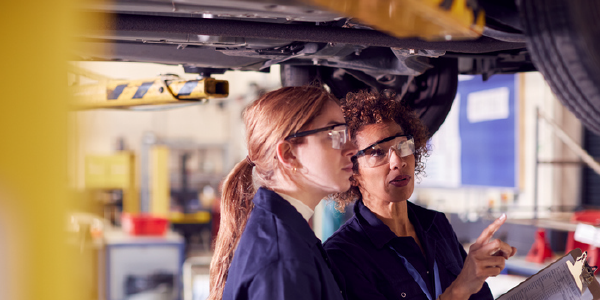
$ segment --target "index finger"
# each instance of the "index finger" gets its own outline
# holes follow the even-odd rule
[[[495,220],[495,221],[482,231],[481,235],[476,239],[475,243],[481,245],[482,245],[488,242],[497,230],[503,225],[506,220],[506,214],[502,214],[500,217]]]

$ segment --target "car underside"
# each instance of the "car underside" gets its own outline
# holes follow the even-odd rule
[[[439,128],[448,113],[456,92],[458,74],[482,74],[484,81],[492,75],[540,70],[549,81],[547,65],[560,62],[560,52],[544,58],[545,49],[536,49],[536,38],[547,33],[546,29],[532,33],[531,28],[539,18],[526,17],[543,7],[538,0],[525,0],[520,2],[492,0],[466,1],[468,7],[474,11],[485,11],[485,26],[480,37],[473,39],[459,39],[444,34],[438,39],[423,39],[412,37],[397,38],[347,15],[317,6],[313,2],[282,0],[222,1],[203,0],[189,1],[136,1],[118,0],[111,3],[88,3],[81,9],[91,17],[102,17],[107,21],[100,27],[87,28],[79,39],[80,46],[75,54],[78,60],[128,61],[183,65],[186,72],[207,76],[233,70],[269,72],[272,65],[280,65],[283,85],[304,85],[316,80],[328,86],[337,97],[343,98],[346,93],[366,88],[382,91],[391,90],[404,97],[405,101],[416,109],[432,134]],[[565,80],[555,80],[549,83],[562,101],[575,112],[590,129],[600,133],[600,100],[594,95],[595,89],[584,91],[582,95],[564,95],[568,87],[555,89]],[[600,73],[597,68],[583,73],[594,82],[600,83]],[[566,1],[551,1],[555,4],[545,16],[549,18]],[[440,7],[454,5],[453,1],[440,1]],[[594,45],[579,46],[585,51]],[[412,1],[387,1],[407,4]]]

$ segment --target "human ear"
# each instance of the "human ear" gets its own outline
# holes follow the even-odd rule
[[[286,169],[292,169],[297,167],[297,159],[293,151],[293,145],[286,141],[279,141],[276,146],[276,155],[278,160],[282,166]]]

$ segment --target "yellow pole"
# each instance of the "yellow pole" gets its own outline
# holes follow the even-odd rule
[[[152,182],[151,183],[150,212],[151,213],[159,216],[168,218],[170,214],[169,206],[170,202],[170,190],[168,166],[169,150],[167,146],[153,146],[150,151],[150,165]]]
[[[14,300],[29,299],[90,299],[89,295],[82,295],[74,275],[85,266],[76,266],[75,249],[67,246],[66,226],[69,203],[67,188],[67,68],[68,51],[71,47],[72,28],[77,28],[74,0],[46,1],[29,1],[4,1],[0,13],[0,33],[2,37],[0,77],[0,88],[2,95],[0,102],[0,299]]]

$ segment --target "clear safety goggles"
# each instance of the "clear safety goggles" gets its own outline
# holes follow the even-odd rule
[[[330,140],[332,141],[332,149],[341,149],[349,139],[348,131],[346,123],[339,123],[333,125],[317,129],[299,132],[288,136],[284,139],[287,140],[294,138],[302,137],[326,131]]]
[[[359,164],[370,168],[380,166],[388,163],[392,152],[394,150],[399,157],[405,157],[415,153],[415,149],[413,135],[395,135],[379,141],[357,152],[355,156]]]

